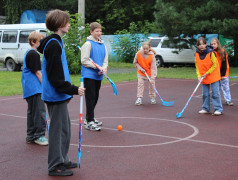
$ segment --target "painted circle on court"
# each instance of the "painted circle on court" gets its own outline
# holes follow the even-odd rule
[[[82,144],[81,146],[85,147],[108,148],[127,148],[142,147],[146,147],[163,145],[175,143],[190,139],[196,136],[199,132],[199,130],[194,126],[190,124],[184,122],[166,119],[154,118],[136,117],[101,117],[96,119],[136,119],[148,120],[148,119],[152,120],[165,121],[173,123],[177,123],[179,124],[190,128],[193,129],[193,133],[183,138],[178,137],[166,136],[158,134],[153,134],[141,132],[133,131],[123,130],[123,132],[135,134],[146,135],[148,136],[161,137],[167,138],[174,139],[174,140],[158,143],[148,144],[130,145],[124,145],[126,146],[121,145],[117,146],[103,145],[98,145]],[[119,131],[115,128],[114,129],[112,128],[102,127],[102,131],[104,129],[115,131]],[[70,145],[78,146],[78,144],[72,144]],[[76,125],[78,125],[79,124],[73,123],[71,124]]]

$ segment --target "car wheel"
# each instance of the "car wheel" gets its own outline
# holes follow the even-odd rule
[[[157,67],[161,67],[163,64],[164,63],[162,57],[160,56],[156,56],[156,65]]]
[[[17,67],[17,65],[13,59],[9,58],[6,62],[6,67],[8,71],[15,71]]]

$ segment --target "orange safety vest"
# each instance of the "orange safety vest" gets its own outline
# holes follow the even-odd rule
[[[223,52],[225,52],[227,66],[226,73],[224,77],[228,77],[229,75],[229,67],[228,56],[227,52],[223,49]],[[221,68],[222,62],[223,61],[220,56],[218,52],[217,51],[213,51],[217,54],[216,55],[219,65],[220,69]]]
[[[145,70],[149,77],[150,75],[151,77],[151,66],[152,62],[153,54],[150,54],[148,58],[147,59],[143,58],[140,52],[141,51],[138,51],[137,56],[137,61],[140,66],[144,69],[145,69]],[[138,74],[145,76],[145,74],[139,70],[137,70]]]
[[[198,70],[199,71],[201,76],[205,74],[212,66],[211,53],[213,52],[208,53],[204,59],[202,61],[199,56],[199,53],[196,52],[195,55],[195,59]],[[202,84],[210,84],[220,80],[221,79],[220,74],[220,67],[218,63],[218,61],[215,62],[217,63],[216,67],[212,73],[207,75],[205,79],[202,82]]]

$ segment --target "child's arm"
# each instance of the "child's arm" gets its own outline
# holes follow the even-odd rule
[[[211,58],[212,62],[212,66],[210,68],[206,73],[206,75],[211,74],[215,69],[217,65],[218,64],[217,59],[214,53],[212,51]]]
[[[40,70],[39,70],[35,72],[35,74],[40,82],[41,84],[42,82],[42,75]]]
[[[84,67],[96,69],[96,67],[92,64],[93,63],[89,61],[91,48],[91,43],[89,42],[85,42],[81,49],[81,63]]]
[[[199,81],[201,77],[201,75],[197,66],[196,59],[195,57],[195,62],[196,72],[198,79]]]
[[[108,54],[106,46],[105,47],[105,54],[106,54],[103,62],[102,69],[104,73],[107,73],[108,63]]]
[[[133,63],[135,67],[139,70],[143,72],[145,71],[139,64],[137,60],[137,52],[136,55],[135,55]]]
[[[153,55],[151,66],[151,80],[155,80],[155,79],[157,76],[157,69],[155,56]]]
[[[221,66],[220,68],[222,69],[220,69],[221,77],[224,77],[226,75],[227,67],[228,56],[226,52],[227,51],[224,51],[224,55]]]

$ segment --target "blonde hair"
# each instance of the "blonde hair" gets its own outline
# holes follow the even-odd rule
[[[150,50],[151,51],[155,54],[153,55],[156,55],[155,49],[154,51],[151,47],[150,41],[148,42],[143,42],[142,44],[142,48],[144,45],[148,45]]]
[[[92,22],[90,25],[90,31],[93,31],[97,28],[101,28],[102,29],[101,23],[100,25],[98,22]]]
[[[220,43],[218,39],[217,38],[213,38],[210,42],[210,44],[215,41],[217,43],[218,47],[217,46],[217,51],[223,61],[224,59],[224,55],[223,48]]]
[[[33,43],[37,43],[35,42],[39,41],[44,37],[43,34],[39,33],[41,32],[32,31],[29,35],[28,37],[28,41],[31,47],[33,44]]]

